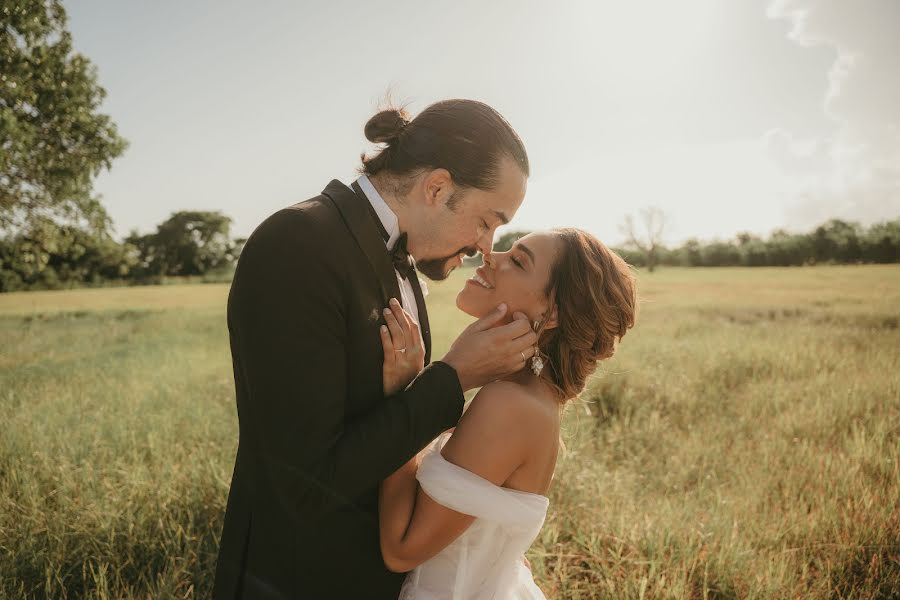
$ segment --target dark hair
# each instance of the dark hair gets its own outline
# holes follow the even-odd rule
[[[481,102],[463,99],[452,99],[431,104],[411,121],[405,109],[391,108],[377,113],[365,125],[365,135],[369,141],[385,145],[382,149],[370,156],[362,155],[362,172],[370,176],[384,172],[398,176],[409,175],[421,169],[446,168],[457,186],[490,190],[496,187],[500,161],[504,156],[513,159],[527,177],[530,173],[528,158],[522,141],[507,121],[496,110]]]
[[[584,388],[588,377],[596,368],[598,361],[611,357],[615,351],[617,343],[635,323],[637,306],[635,278],[629,265],[620,257],[592,235],[578,229],[565,228],[553,230],[562,242],[562,248],[551,271],[550,279],[545,293],[557,307],[557,327],[552,329],[540,329],[538,346],[549,364],[546,377],[564,400],[576,397]]]

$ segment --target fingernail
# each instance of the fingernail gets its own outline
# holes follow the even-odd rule
[[[389,308],[385,308],[383,311],[385,315],[389,315],[393,313],[392,312]]]
[[[380,329],[382,333],[386,333],[388,330],[386,326],[384,325],[383,324],[380,328]]]
[[[507,310],[507,306],[506,303],[502,303],[498,306],[498,310],[501,312],[505,312]]]
[[[391,298],[390,300],[390,304],[391,304],[398,307],[399,303],[395,298]]]

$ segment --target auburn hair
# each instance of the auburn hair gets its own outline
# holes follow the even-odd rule
[[[583,391],[588,377],[595,371],[598,361],[613,357],[618,342],[635,323],[637,308],[636,282],[631,267],[620,257],[592,235],[573,227],[553,230],[563,244],[551,272],[546,291],[551,303],[557,306],[557,326],[548,330],[542,324],[539,328],[538,346],[547,364],[544,377],[555,388],[563,402],[576,397]]]

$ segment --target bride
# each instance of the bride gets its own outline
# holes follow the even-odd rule
[[[458,308],[479,319],[503,302],[515,318],[529,318],[538,333],[538,354],[518,373],[480,389],[455,428],[446,432],[382,483],[379,496],[380,542],[385,565],[394,572],[409,572],[399,596],[404,600],[471,599],[544,599],[525,564],[524,554],[542,527],[549,502],[547,495],[558,455],[561,411],[566,402],[578,396],[599,361],[612,356],[617,343],[634,324],[636,307],[635,281],[627,263],[592,236],[575,228],[528,234],[507,252],[490,254],[456,298]],[[422,368],[421,338],[415,320],[399,306],[393,306],[382,333],[386,393],[406,386]]]

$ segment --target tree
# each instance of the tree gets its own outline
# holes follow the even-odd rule
[[[816,260],[822,262],[835,262],[844,263],[860,261],[862,254],[859,239],[861,233],[859,224],[836,219],[832,219],[817,228],[812,234],[813,246]]]
[[[741,258],[741,263],[745,266],[764,266],[769,264],[769,258],[766,243],[756,235],[748,232],[741,232],[736,237]]]
[[[900,260],[900,218],[892,221],[873,224],[863,238],[863,257],[867,262],[886,263],[892,263]]]
[[[689,238],[683,245],[681,249],[684,264],[688,266],[703,266],[702,248],[701,243],[695,238]]]
[[[741,255],[739,249],[732,243],[720,241],[714,241],[705,245],[703,249],[703,262],[704,266],[737,266],[741,264]]]
[[[46,224],[75,225],[102,236],[108,236],[110,220],[98,197],[92,194],[92,179],[127,147],[109,116],[98,112],[106,91],[97,84],[96,70],[87,58],[73,50],[71,36],[66,29],[67,16],[60,0],[0,0],[0,196],[0,234],[9,236],[27,230],[34,232],[47,231],[51,237],[32,240],[41,247],[52,245],[52,227],[48,230]]]
[[[638,250],[645,256],[645,263],[649,271],[653,271],[659,262],[662,248],[662,241],[667,221],[667,216],[661,209],[654,207],[647,207],[640,210],[640,225],[636,224],[632,215],[627,215],[621,229],[626,237],[626,245]]]
[[[0,239],[0,292],[33,289],[52,289],[82,285],[94,285],[113,280],[122,280],[130,276],[130,270],[136,261],[133,247],[127,244],[121,244],[110,238],[95,235],[79,227],[35,220],[29,227],[13,237]]]
[[[217,211],[181,211],[172,214],[169,218],[158,226],[154,234],[140,235],[133,231],[125,241],[136,247],[139,255],[138,268],[139,276],[167,276],[202,275],[230,264],[236,259],[243,244],[234,242],[229,238],[231,219]]]
[[[505,252],[511,249],[515,242],[530,233],[529,231],[509,231],[500,236],[500,238],[493,244],[493,251],[500,252]]]

